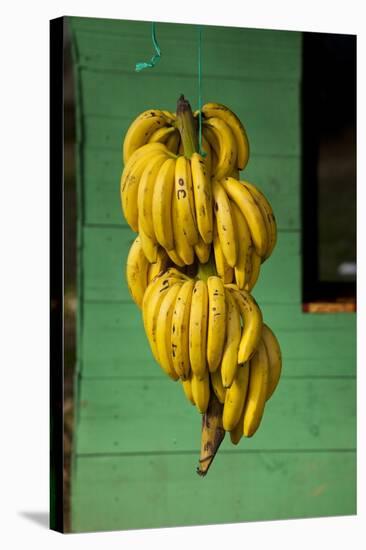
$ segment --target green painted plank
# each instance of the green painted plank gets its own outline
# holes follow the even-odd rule
[[[77,447],[76,454],[130,453],[184,451],[200,449],[201,414],[188,401],[179,382],[175,383],[162,375],[161,379],[118,380],[114,379],[83,380],[81,389]],[[355,398],[356,383],[354,379],[296,379],[282,378],[273,397],[268,401],[261,425],[254,437],[243,442],[243,448],[272,450],[285,449],[353,449],[356,445],[355,417],[356,413]],[[233,448],[229,437],[223,442],[223,448]]]
[[[263,31],[244,29],[235,32],[231,29],[203,26],[202,35],[203,70],[205,78],[231,78],[234,74],[237,78],[254,79],[283,79],[287,80],[300,78],[299,47],[300,33],[278,33],[274,31]],[[108,25],[100,26],[103,32],[97,33],[93,30],[75,29],[75,39],[78,51],[78,62],[79,66],[124,72],[133,72],[137,60],[144,59],[151,48],[151,35],[149,24],[143,23],[121,21],[119,33],[109,33]],[[158,26],[159,43],[163,53],[162,61],[154,68],[159,75],[185,74],[195,77],[197,72],[196,61],[198,42],[196,26],[165,23]]]
[[[127,254],[135,235],[129,228],[116,227],[85,227],[83,234],[83,245],[82,255],[84,290],[84,300],[113,301],[131,301],[124,275]],[[270,259],[263,264],[259,280],[253,293],[260,304],[265,302],[278,303],[299,303],[301,294],[299,257],[300,242],[299,233],[288,233],[280,232],[278,239],[278,244]]]
[[[74,482],[72,504],[72,528],[73,532],[218,524],[251,521],[308,518],[356,514],[356,455],[350,452],[298,453],[243,453],[217,456],[205,480],[196,476],[197,455],[139,456],[77,458],[77,474]]]
[[[245,81],[224,79],[220,81],[220,93],[217,97],[217,79],[206,79],[204,86],[204,101],[219,101],[229,106],[241,119],[247,130],[252,153],[264,155],[300,155],[299,85],[297,82],[271,81]],[[86,122],[84,129],[85,146],[90,146],[88,135],[90,131],[88,127],[88,118],[92,115],[96,126],[101,126],[104,132],[109,131],[109,123],[104,130],[105,118],[114,119],[113,142],[121,143],[121,139],[130,123],[140,112],[153,107],[175,110],[177,98],[181,92],[192,102],[192,108],[196,109],[197,79],[178,74],[173,78],[146,71],[129,75],[111,72],[107,73],[95,70],[80,69],[80,73],[84,118]]]
[[[301,46],[301,32],[296,31],[278,30],[229,26],[202,25],[202,31],[206,40],[225,40],[230,43],[239,43],[245,38],[249,47],[271,49],[275,47],[286,50],[291,49],[299,50]],[[137,38],[146,38],[146,44],[151,45],[151,26],[150,22],[134,20],[79,17],[72,17],[68,16],[67,20],[75,36],[83,32],[92,32],[95,37],[99,34],[116,37],[122,39],[124,34],[131,34]],[[172,38],[191,40],[196,39],[197,31],[196,25],[181,23],[156,22],[156,33],[161,39]]]
[[[356,341],[356,314],[330,314],[318,315],[302,313],[299,305],[281,305],[261,304],[265,321],[272,327],[281,343],[283,355],[283,374],[291,376],[347,376],[355,374]],[[84,303],[84,315],[83,338],[81,346],[81,352],[83,368],[83,377],[128,377],[161,376],[161,371],[155,366],[145,334],[139,308],[134,303]]]
[[[113,150],[103,149],[92,149],[86,148],[83,153],[84,163],[84,174],[83,181],[85,224],[106,224],[127,225],[122,214],[119,190],[120,175],[122,170],[120,149]],[[279,158],[275,157],[258,157],[252,156],[247,168],[243,173],[242,177],[258,185],[266,195],[271,203],[276,215],[279,230],[300,229],[300,199],[298,191],[298,183],[300,175],[300,160],[296,157]]]

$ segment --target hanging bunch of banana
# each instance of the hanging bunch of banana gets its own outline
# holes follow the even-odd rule
[[[197,113],[193,114],[187,101],[181,96],[178,101],[177,114],[157,109],[146,111],[137,117],[128,129],[123,144],[124,167],[120,184],[122,210],[129,225],[138,234],[132,245],[127,258],[126,277],[131,296],[142,312],[144,327],[153,356],[164,372],[173,380],[179,380],[185,395],[203,416],[199,475],[205,475],[226,432],[230,433],[231,441],[236,445],[243,435],[250,438],[259,427],[266,403],[278,384],[282,367],[281,352],[276,336],[264,322],[261,310],[251,293],[259,277],[261,264],[272,254],[277,238],[276,221],[270,204],[258,187],[247,181],[240,181],[238,172],[246,167],[249,157],[249,144],[244,126],[233,112],[222,104],[208,103],[202,107],[202,152],[198,147]]]

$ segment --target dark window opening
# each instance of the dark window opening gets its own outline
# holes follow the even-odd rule
[[[356,36],[308,32],[303,34],[302,115],[302,281],[304,310],[309,311],[309,303],[355,303],[356,293]]]

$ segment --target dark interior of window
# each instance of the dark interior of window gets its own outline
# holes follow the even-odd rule
[[[320,302],[355,301],[356,291],[356,36],[308,32],[303,34],[302,115],[302,219],[303,303]]]

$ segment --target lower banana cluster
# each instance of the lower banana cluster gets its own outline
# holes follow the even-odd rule
[[[206,280],[190,277],[175,268],[168,268],[165,272],[155,276],[147,286],[142,301],[143,322],[153,356],[167,375],[174,380],[179,380],[188,399],[202,414],[206,412],[212,391],[223,405],[222,423],[224,430],[230,432],[232,443],[237,444],[243,434],[248,437],[253,435],[259,426],[267,399],[271,396],[279,380],[281,369],[281,354],[277,339],[269,327],[263,323],[261,310],[253,297],[246,290],[240,290],[235,284],[225,284],[219,276],[208,276]]]

